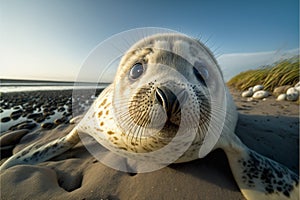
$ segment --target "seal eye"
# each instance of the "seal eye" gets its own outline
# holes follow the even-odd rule
[[[206,84],[206,80],[207,80],[209,76],[208,72],[205,68],[201,67],[199,68],[193,67],[193,72],[199,82],[200,82],[204,85],[207,86]]]
[[[133,65],[130,71],[129,75],[131,79],[136,79],[140,77],[143,73],[144,72],[144,68],[142,63],[137,63]]]

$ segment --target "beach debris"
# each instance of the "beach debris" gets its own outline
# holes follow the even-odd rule
[[[290,101],[294,101],[298,100],[299,94],[298,90],[296,88],[292,87],[293,88],[289,88],[286,93],[287,97],[285,98]]]
[[[278,101],[282,101],[286,100],[287,95],[285,94],[282,94],[278,95],[278,96],[276,100]]]
[[[14,131],[9,131],[5,133],[0,138],[0,147],[12,145],[15,145],[23,136],[29,132],[29,130],[27,129],[22,129]]]
[[[264,90],[260,90],[255,92],[254,93],[252,97],[252,98],[257,99],[261,99],[265,98],[269,96],[269,92]]]
[[[264,89],[264,86],[262,85],[257,85],[253,87],[253,92],[255,93],[256,92]]]

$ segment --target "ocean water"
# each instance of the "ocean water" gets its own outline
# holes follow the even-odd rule
[[[59,90],[63,90],[84,89],[103,89],[109,85],[109,83],[90,83],[82,82],[78,83],[70,82],[66,82],[46,81],[16,80],[4,79],[0,79],[0,93],[19,92],[34,91],[38,91]]]

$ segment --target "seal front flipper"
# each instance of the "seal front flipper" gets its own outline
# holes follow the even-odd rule
[[[240,141],[236,135],[232,134],[229,141],[227,136],[221,138],[220,147],[224,150],[226,154],[234,177],[241,191],[245,197],[249,200],[253,200],[276,199],[280,200],[285,199],[299,199],[299,176],[290,170],[285,166],[258,153],[250,149]]]
[[[50,159],[56,156],[61,154],[70,149],[77,144],[80,140],[79,135],[78,137],[77,127],[75,127],[69,134],[64,137],[60,138],[41,146],[35,143],[31,145],[20,151],[12,156],[0,166],[1,171],[16,165],[27,164],[33,165]]]

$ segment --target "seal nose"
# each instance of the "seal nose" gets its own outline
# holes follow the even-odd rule
[[[187,93],[185,90],[181,90],[176,94],[175,94],[169,89],[165,87],[161,86],[156,89],[155,97],[158,103],[164,108],[167,113],[168,117],[171,117],[171,115],[180,112],[181,108],[181,105],[183,105],[187,99]]]

